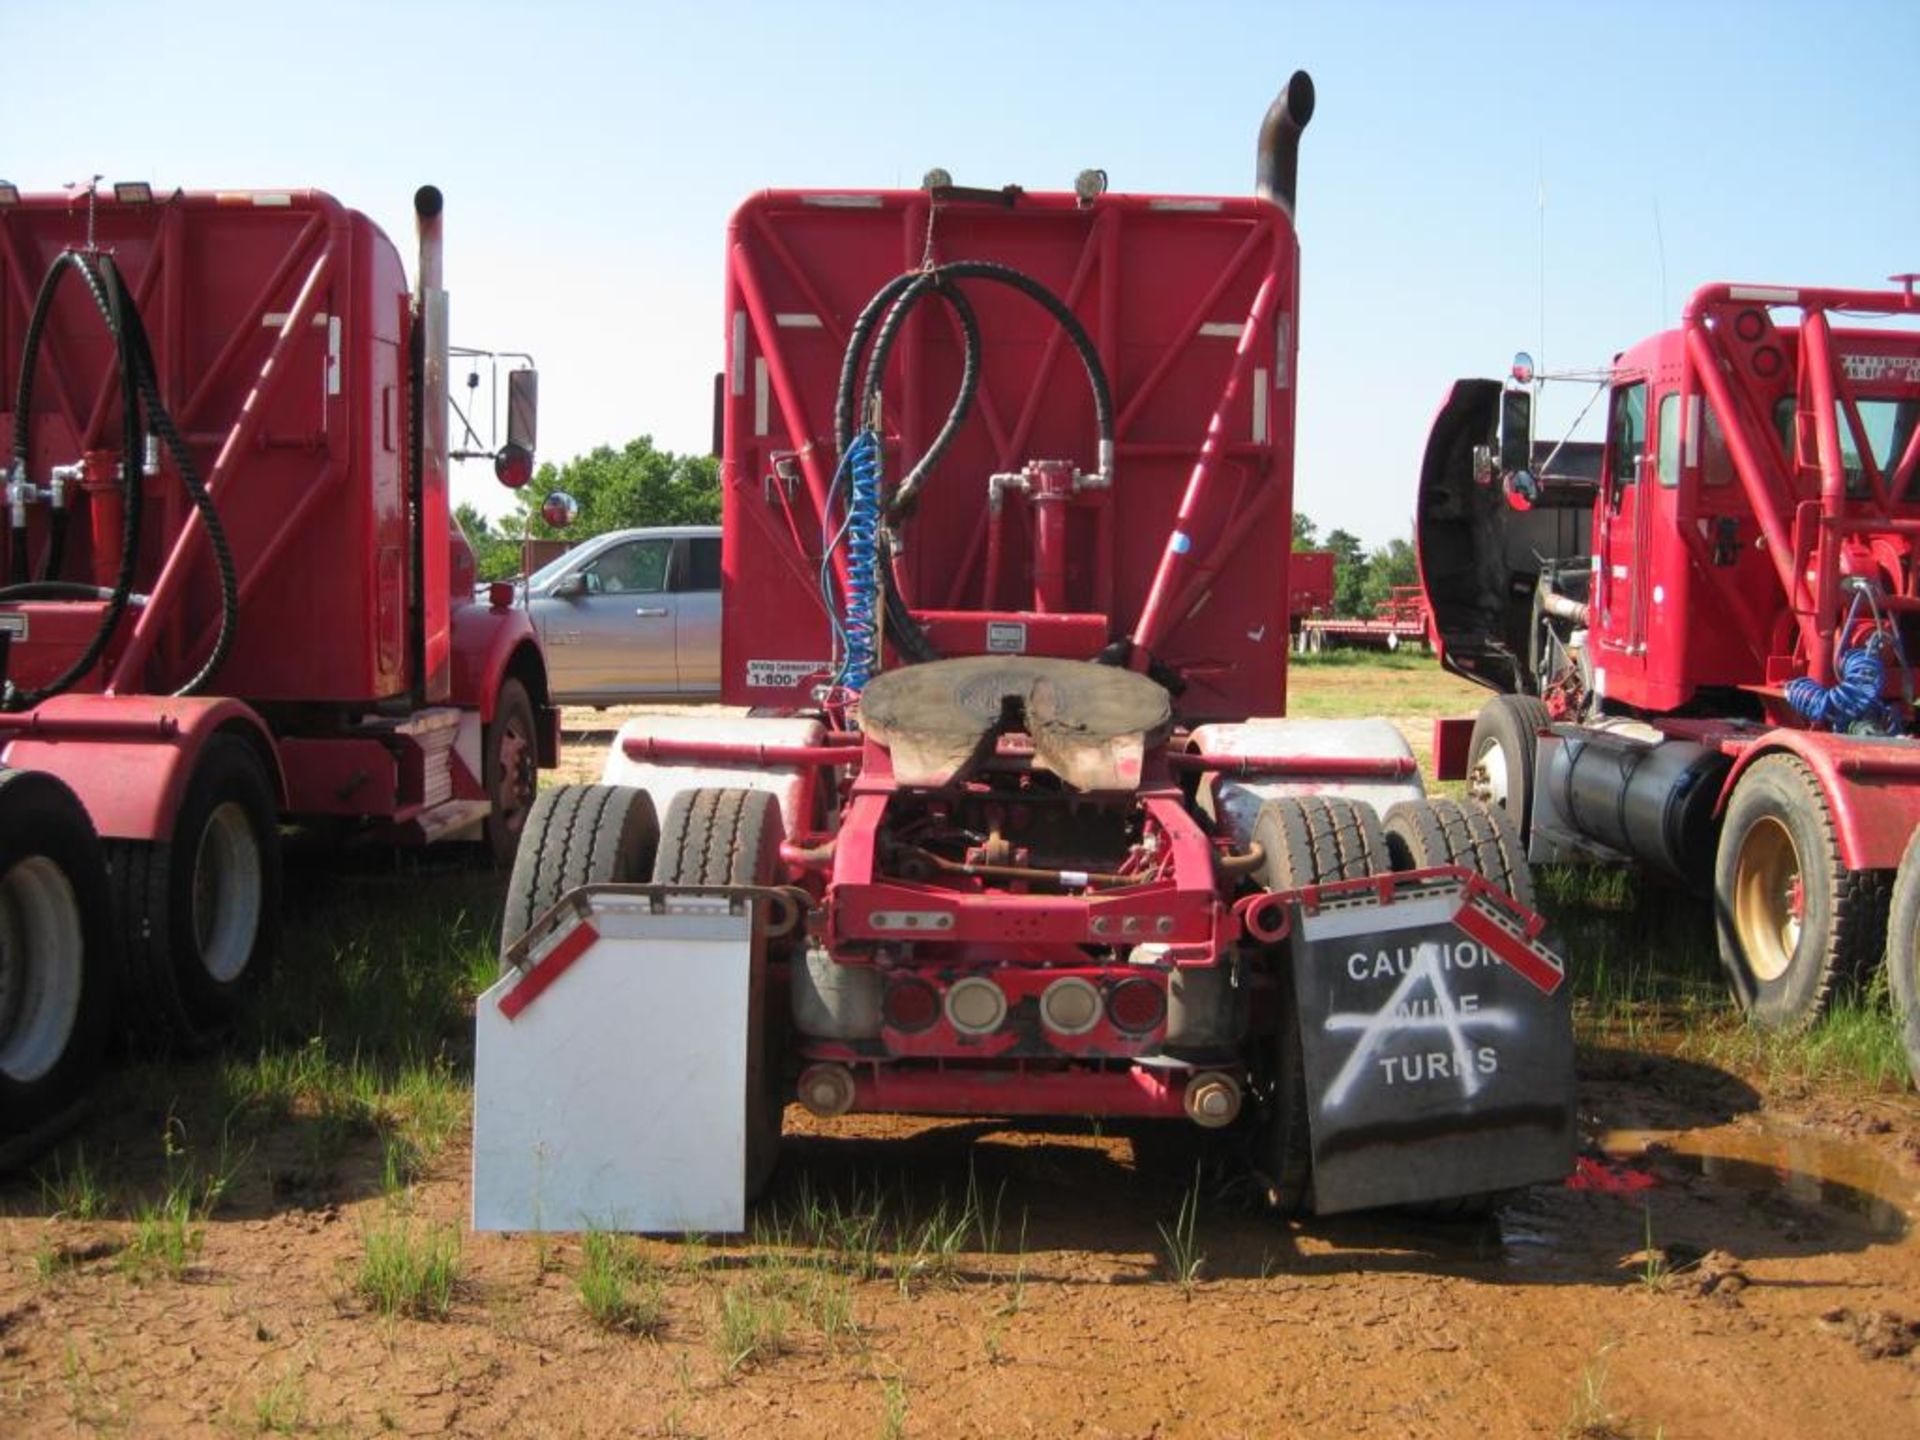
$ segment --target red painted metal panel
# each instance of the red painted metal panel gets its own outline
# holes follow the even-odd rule
[[[1134,633],[1159,576],[1156,656],[1187,678],[1179,713],[1189,721],[1283,712],[1297,301],[1296,248],[1288,214],[1266,200],[1103,196],[1083,205],[1073,195],[1021,193],[1004,205],[931,200],[924,192],[773,192],[746,201],[730,225],[727,286],[728,352],[723,398],[726,611],[722,687],[731,703],[804,706],[823,675],[831,638],[819,595],[823,503],[835,473],[834,402],[846,339],[858,313],[885,283],[919,261],[987,260],[1016,267],[1054,291],[1085,324],[1111,378],[1117,416],[1117,455],[1111,491],[1082,491],[1071,503],[1010,493],[991,527],[987,478],[1050,459],[1098,469],[1093,408],[1084,371],[1055,321],[1027,297],[997,284],[958,281],[978,315],[984,343],[978,400],[905,527],[898,586],[915,610],[1012,613],[1043,635],[1041,621],[1094,616],[1101,645]],[[960,384],[960,328],[931,296],[906,324],[885,383],[885,472],[896,482],[933,439]],[[968,639],[950,615],[937,621],[942,640],[964,646]],[[1035,552],[1042,534],[1060,559]],[[1073,653],[1047,642],[1038,653]]]
[[[405,372],[406,285],[398,254],[369,220],[317,191],[176,194],[142,205],[100,198],[94,214],[68,196],[29,196],[0,215],[0,405],[11,407],[20,381],[20,340],[36,290],[56,254],[93,234],[128,279],[150,337],[162,395],[212,493],[237,571],[242,608],[233,649],[213,688],[252,701],[366,702],[406,691],[405,606],[387,596],[409,551],[401,436],[380,420]],[[169,692],[197,669],[212,645],[220,620],[219,587],[203,524],[189,506],[171,455],[146,479],[147,521],[134,589],[152,600],[123,624],[113,685],[121,692]],[[82,284],[70,276],[54,305],[35,379],[31,466],[36,479],[89,451],[118,460],[120,394],[110,338]],[[117,566],[118,555],[95,555],[92,525],[73,526],[64,575],[90,579]],[[46,552],[46,516],[35,513],[31,562],[37,570]],[[0,411],[0,436],[10,443],[17,417]],[[16,653],[29,670],[42,661]]]

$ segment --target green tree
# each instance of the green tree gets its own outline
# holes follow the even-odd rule
[[[1368,562],[1362,543],[1358,537],[1342,529],[1335,529],[1325,536],[1324,547],[1335,554],[1335,588],[1334,613],[1339,616],[1350,617],[1368,613],[1362,597],[1367,576]]]
[[[498,528],[473,504],[464,502],[455,507],[454,516],[474,551],[477,577],[482,580],[505,579],[517,573],[520,567],[521,545],[519,537]]]
[[[650,436],[640,436],[618,450],[605,445],[556,467],[551,462],[541,465],[532,482],[516,495],[517,509],[503,525],[508,534],[516,533],[530,521],[533,536],[579,540],[614,529],[636,526],[717,523],[720,515],[718,461],[709,455],[680,455],[655,447]],[[558,488],[576,499],[580,509],[574,524],[562,532],[547,525],[539,513],[545,497]]]
[[[1293,552],[1310,551],[1318,548],[1318,526],[1305,514],[1296,510],[1292,518],[1292,547]]]
[[[1419,585],[1417,556],[1413,545],[1407,539],[1395,538],[1386,546],[1374,551],[1365,563],[1365,570],[1360,589],[1360,601],[1366,613],[1372,613],[1377,606],[1388,599],[1393,588]]]

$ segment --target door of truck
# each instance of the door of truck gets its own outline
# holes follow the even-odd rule
[[[560,620],[573,638],[579,691],[612,698],[673,694],[677,688],[675,621],[679,598],[667,588],[673,541],[668,536],[629,540],[603,550],[579,569],[585,590],[560,603],[567,607]]]
[[[1610,398],[1601,505],[1603,518],[1596,562],[1595,588],[1599,618],[1595,639],[1608,670],[1638,672],[1644,665],[1649,544],[1645,533],[1651,502],[1642,492],[1650,471],[1648,452],[1648,385],[1644,379],[1617,384]]]
[[[674,565],[674,589],[677,608],[675,642],[678,688],[680,694],[717,696],[720,686],[721,574],[721,540],[719,536],[691,536],[678,542]]]

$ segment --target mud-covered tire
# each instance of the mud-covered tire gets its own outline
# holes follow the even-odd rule
[[[1505,810],[1522,842],[1530,833],[1538,731],[1547,727],[1551,718],[1546,705],[1537,697],[1522,695],[1499,695],[1490,700],[1477,715],[1469,740],[1468,767],[1470,792],[1474,798]]]
[[[542,791],[527,816],[509,879],[501,940],[501,957],[547,909],[568,892],[587,884],[644,883],[652,878],[660,829],[650,795],[634,786],[566,785]]]
[[[1307,797],[1267,800],[1257,813],[1251,838],[1263,848],[1263,861],[1255,882],[1267,890],[1286,890],[1369,877],[1389,869],[1389,853],[1381,823],[1370,806],[1343,799]],[[1312,1208],[1310,1121],[1300,1025],[1290,966],[1281,962],[1276,973],[1276,1024],[1270,1047],[1256,1068],[1254,1091],[1259,1106],[1250,1141],[1252,1167],[1265,1186],[1270,1205],[1285,1215],[1307,1214]]]
[[[1474,871],[1530,909],[1534,904],[1534,892],[1523,845],[1508,813],[1478,800],[1437,799],[1400,802],[1389,809],[1382,821],[1393,870],[1404,871],[1458,865]]]
[[[1920,1086],[1920,829],[1916,831],[1908,845],[1894,880],[1887,929],[1885,963],[1896,1016],[1904,1043],[1911,1078]]]
[[[765,791],[725,788],[682,791],[669,806],[662,828],[654,875],[656,883],[696,885],[768,885],[778,880],[784,825],[776,798]],[[756,940],[749,1004],[745,1198],[751,1203],[765,1190],[777,1167],[786,1098],[784,1027],[769,998],[763,942]]]
[[[516,859],[519,840],[538,798],[538,739],[533,704],[519,679],[504,679],[495,698],[493,721],[484,727],[482,739],[482,781],[492,807],[483,826],[483,844],[494,866],[507,869]]]
[[[116,958],[104,859],[92,822],[71,790],[58,779],[41,773],[0,770],[0,1168],[22,1162],[38,1151],[76,1110],[100,1070],[113,1014]]]
[[[123,1013],[136,1039],[190,1051],[205,1050],[230,1030],[270,978],[279,947],[282,873],[276,797],[266,767],[250,743],[237,735],[212,736],[198,756],[169,840],[162,842],[113,841],[104,846],[112,905],[121,943]]]
[[[1716,857],[1713,894],[1719,955],[1735,998],[1752,1021],[1771,1030],[1798,1031],[1817,1021],[1837,988],[1860,977],[1880,958],[1884,943],[1889,888],[1887,871],[1848,871],[1843,862],[1830,805],[1816,775],[1795,755],[1777,754],[1762,757],[1738,780],[1727,806]]]

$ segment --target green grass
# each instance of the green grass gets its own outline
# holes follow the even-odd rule
[[[654,1267],[647,1263],[629,1238],[593,1229],[583,1237],[581,1269],[576,1282],[583,1307],[595,1325],[604,1330],[651,1336],[663,1330],[666,1314],[665,1283]]]
[[[103,1218],[109,1211],[111,1197],[89,1161],[83,1144],[75,1144],[69,1156],[56,1156],[37,1174],[42,1196],[53,1218],[85,1222]]]
[[[458,1227],[419,1225],[407,1217],[391,1213],[367,1228],[355,1287],[364,1301],[383,1316],[438,1320],[447,1319],[464,1264]]]
[[[1200,1170],[1196,1167],[1193,1183],[1184,1195],[1179,1209],[1171,1224],[1162,1221],[1157,1225],[1169,1274],[1184,1296],[1189,1298],[1201,1277],[1206,1257],[1199,1247],[1197,1227],[1201,1188]]]
[[[726,1376],[733,1376],[746,1367],[773,1359],[786,1352],[790,1313],[787,1302],[763,1283],[753,1279],[726,1286],[714,1307],[711,1331],[712,1346]]]
[[[1657,1050],[1733,1071],[1768,1086],[1824,1085],[1867,1090],[1902,1089],[1908,1082],[1904,1044],[1882,969],[1875,967],[1865,987],[1841,993],[1818,1023],[1799,1033],[1772,1032],[1749,1023],[1732,998],[1720,967],[1710,904],[1624,867],[1543,866],[1535,871],[1537,903],[1552,925],[1575,982],[1575,1035],[1581,1046]]]

